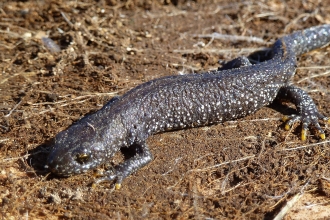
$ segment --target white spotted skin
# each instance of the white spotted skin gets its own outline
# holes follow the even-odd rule
[[[312,123],[317,126],[315,121],[323,116],[318,112],[312,99],[303,91],[291,85],[291,78],[295,74],[296,64],[296,56],[327,44],[330,40],[330,24],[299,31],[284,37],[276,41],[272,49],[273,57],[267,61],[252,65],[245,64],[246,59],[239,60],[244,66],[231,69],[220,70],[197,74],[191,74],[165,77],[153,80],[140,85],[120,97],[112,100],[96,113],[87,116],[56,136],[53,143],[47,166],[55,174],[67,176],[84,172],[97,166],[112,158],[115,153],[122,147],[129,147],[134,144],[140,147],[137,151],[137,156],[119,165],[117,171],[106,179],[111,180],[117,179],[118,183],[130,174],[152,161],[152,156],[145,142],[150,135],[160,132],[209,125],[246,116],[267,105],[280,95],[290,100],[297,105],[303,123],[307,124]]]

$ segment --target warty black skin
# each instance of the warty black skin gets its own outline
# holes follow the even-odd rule
[[[296,67],[296,56],[317,48],[321,47],[330,41],[330,25],[323,25],[314,27],[288,35],[276,41],[272,48],[272,59],[253,65],[245,58],[238,58],[229,62],[221,69],[200,74],[192,74],[159,78],[140,85],[120,97],[115,97],[96,113],[86,116],[55,136],[46,167],[57,175],[68,176],[81,173],[93,168],[111,159],[116,152],[122,147],[135,146],[136,155],[120,164],[112,171],[108,171],[105,176],[97,181],[115,180],[118,185],[129,175],[150,162],[153,158],[145,140],[151,135],[160,132],[208,125],[222,122],[242,117],[252,113],[273,101],[276,97],[291,100],[297,107],[298,115],[289,116],[287,124],[289,126],[300,120],[303,127],[302,139],[306,138],[306,130],[309,125],[313,125],[320,132],[320,137],[324,139],[324,133],[318,122],[319,119],[328,120],[319,113],[312,99],[305,92],[291,84],[291,79],[295,73]]]

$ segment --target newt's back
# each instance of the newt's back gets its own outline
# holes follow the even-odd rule
[[[191,74],[180,76],[173,76],[157,79],[142,85],[132,90],[121,98],[119,105],[115,107],[117,111],[121,111],[122,116],[126,124],[135,124],[138,126],[145,126],[145,130],[149,134],[170,130],[200,126],[217,123],[245,116],[257,110],[273,101],[281,87],[287,84],[294,73],[295,69],[295,63],[289,62],[285,62],[279,57],[275,57],[270,60],[259,64],[244,66],[237,68],[219,71],[215,71],[199,74]]]

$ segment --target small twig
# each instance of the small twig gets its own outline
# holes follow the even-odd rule
[[[95,133],[96,130],[93,125],[88,122],[87,121],[87,125],[92,128],[92,129]]]
[[[316,13],[314,12],[312,13],[305,13],[299,14],[296,18],[291,20],[285,27],[284,29],[284,33],[286,33],[288,30],[291,25],[292,27],[292,25],[297,23],[297,21],[298,21],[302,18],[306,19],[312,16],[315,16]]]
[[[1,162],[18,161],[17,160],[24,158],[22,159],[26,159],[31,155],[27,154],[19,157],[10,157],[2,159]]]
[[[307,66],[305,67],[297,67],[298,70],[305,69],[321,69],[330,68],[330,66]]]
[[[0,143],[4,142],[9,140],[9,138],[5,138],[7,139],[0,139]],[[0,126],[2,127],[1,124]]]
[[[74,27],[74,24],[69,20],[64,12],[60,11],[61,14],[64,19],[69,25],[71,28]]]
[[[301,149],[305,148],[319,145],[323,144],[330,143],[330,139],[329,141],[323,141],[319,143],[317,143],[306,145],[293,148],[283,149],[279,151],[288,151]]]
[[[6,31],[0,30],[0,33],[6,34],[13,38],[22,38],[22,35],[21,34],[10,31]]]
[[[80,96],[73,98],[72,98],[68,100],[64,100],[56,102],[48,102],[36,103],[32,104],[32,106],[47,105],[55,105],[68,102],[71,101],[79,100],[87,98],[89,98],[97,96],[113,96],[118,94],[121,90],[120,90],[116,92],[102,93],[93,93],[86,95]],[[59,96],[60,98],[66,96]],[[65,105],[60,105],[63,106]],[[86,101],[85,99],[84,101]]]
[[[236,121],[238,120],[234,121],[227,121],[227,123],[233,124],[237,123],[248,122],[258,122],[262,121],[260,122],[265,121],[278,121],[281,119],[279,118],[261,118],[259,119],[244,120]]]
[[[215,32],[211,34],[199,34],[193,35],[193,37],[204,38],[218,39],[222,40],[231,41],[235,42],[240,41],[254,42],[257,43],[266,44],[266,43],[263,39],[258,37],[254,37],[234,35],[221,34],[216,32]]]
[[[20,101],[12,108],[8,114],[3,117],[9,117],[16,108],[21,104],[22,100]]]
[[[37,74],[37,72],[20,72],[13,74],[4,79],[0,81],[0,84],[4,84],[6,82],[10,79],[19,75],[23,76],[24,77],[28,80],[30,80],[26,77],[31,76],[33,76]]]
[[[228,49],[182,49],[184,50],[177,49],[173,50],[173,53],[177,53],[190,54],[200,52],[210,53],[223,54],[234,53],[238,54],[249,53],[254,52],[260,50],[265,50],[270,48],[265,47],[263,48],[246,48],[236,49],[232,48]]]
[[[221,166],[236,162],[238,162],[254,158],[255,156],[256,155],[252,155],[250,156],[249,156],[235,160],[232,160],[217,164],[213,166],[208,167],[201,169],[194,169],[190,171],[192,172],[197,172],[209,170],[215,168],[221,167]]]
[[[283,218],[293,206],[301,197],[304,194],[299,193],[297,194],[289,201],[287,203],[277,215],[274,219],[275,220],[279,220],[283,219]]]
[[[2,125],[0,125],[0,127],[6,131],[10,130],[9,129],[9,128]],[[8,140],[6,139],[2,140],[0,140],[0,143],[4,141],[4,140]]]
[[[241,184],[243,183],[238,183],[238,184],[229,189],[222,191],[221,194],[224,195],[229,192],[234,190],[235,189],[239,188],[237,187],[242,187],[247,185],[251,183],[247,183]]]
[[[212,44],[215,38],[213,36],[210,41],[203,47],[206,48]]]
[[[299,83],[300,83],[306,80],[319,77],[324,76],[326,76],[330,74],[330,71],[326,71],[326,72],[319,74],[317,74],[303,78],[296,82]]]

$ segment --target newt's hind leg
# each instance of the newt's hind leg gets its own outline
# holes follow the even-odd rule
[[[281,88],[278,94],[277,98],[282,99],[286,99],[290,101],[296,105],[298,113],[297,115],[285,116],[282,120],[286,122],[285,129],[289,130],[291,126],[295,123],[299,121],[302,123],[301,139],[306,140],[308,128],[310,125],[314,126],[317,131],[320,138],[325,140],[325,134],[323,130],[320,126],[318,120],[322,120],[330,122],[329,118],[319,113],[315,104],[311,97],[304,91],[301,89],[292,85],[290,85]]]

